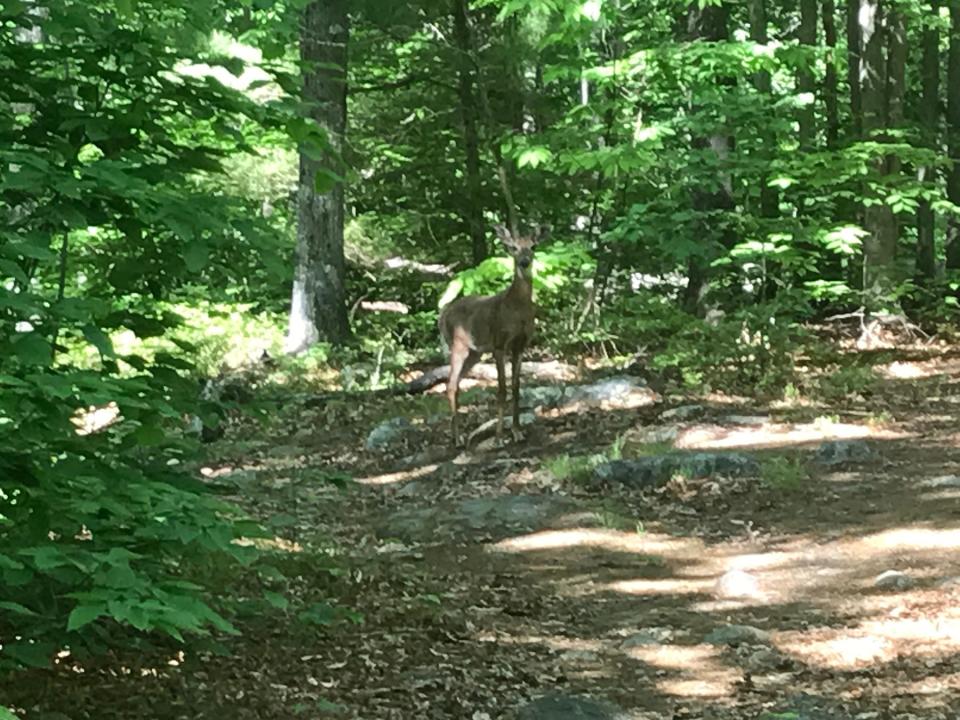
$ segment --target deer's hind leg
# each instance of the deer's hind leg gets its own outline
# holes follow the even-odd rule
[[[512,412],[512,433],[514,440],[519,442],[522,438],[520,427],[520,414],[519,410],[520,398],[520,381],[521,369],[522,347],[513,347],[511,354],[511,369],[512,399],[513,403]]]
[[[495,350],[494,355],[496,364],[498,385],[497,394],[497,414],[496,437],[497,446],[502,443],[502,431],[504,412],[506,401],[505,359],[503,350]]]
[[[480,353],[472,350],[467,342],[462,338],[454,337],[450,349],[450,373],[448,379],[446,392],[451,411],[451,444],[456,448],[460,443],[458,420],[458,396],[460,379],[470,370],[480,357]]]

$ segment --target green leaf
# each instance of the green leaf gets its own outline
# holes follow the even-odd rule
[[[53,644],[42,642],[19,641],[4,645],[2,652],[24,666],[36,668],[47,668],[54,650]]]
[[[83,330],[84,337],[93,345],[94,345],[102,357],[111,358],[117,358],[110,337],[98,327],[93,325],[88,325]]]
[[[106,614],[107,610],[106,606],[101,603],[90,605],[79,605],[73,609],[68,618],[67,631],[75,631],[91,623],[100,617]]]
[[[30,616],[36,616],[37,613],[18,603],[7,601],[0,601],[0,609],[4,609],[19,615]]]
[[[264,596],[267,602],[275,608],[282,610],[286,610],[289,606],[289,602],[286,597],[278,593],[270,591],[265,591]]]
[[[26,365],[49,365],[52,358],[52,348],[49,342],[38,332],[33,332],[20,336],[13,344],[13,350],[15,355]]]
[[[139,445],[144,446],[157,446],[164,442],[166,436],[162,428],[156,425],[142,425],[132,435]]]
[[[120,16],[127,19],[131,18],[134,15],[136,7],[136,0],[116,0],[117,11]]]
[[[338,183],[344,183],[344,178],[331,170],[324,168],[318,168],[315,174],[314,183],[315,191],[319,194],[325,194],[333,190]]]
[[[21,720],[6,707],[0,706],[0,720]]]
[[[194,241],[187,246],[184,255],[184,261],[189,272],[198,272],[204,268],[207,264],[209,259],[209,247],[205,242],[199,241]]]

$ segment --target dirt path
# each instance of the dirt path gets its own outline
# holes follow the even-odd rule
[[[704,401],[677,428],[676,442],[689,448],[750,447],[763,466],[763,478],[676,479],[655,492],[603,487],[575,478],[558,480],[557,456],[607,452],[617,438],[637,437],[663,425],[663,406],[616,413],[593,412],[540,418],[523,445],[460,457],[433,448],[444,434],[443,418],[415,425],[395,451],[373,453],[360,449],[375,416],[421,412],[408,407],[322,408],[265,438],[222,447],[207,476],[236,488],[236,495],[262,519],[275,518],[277,555],[293,604],[285,614],[252,611],[240,620],[244,633],[225,658],[206,651],[171,657],[155,649],[131,672],[117,659],[81,674],[63,671],[43,676],[43,686],[24,684],[19,704],[71,718],[360,718],[367,720],[430,718],[505,719],[538,695],[589,696],[623,709],[625,718],[955,718],[960,712],[960,582],[960,518],[960,433],[955,417],[960,395],[958,367],[944,363],[917,366],[910,380],[891,379],[868,400],[832,408],[769,408]],[[827,467],[806,460],[819,439],[862,437],[873,453],[862,461]],[[328,599],[363,613],[362,625],[345,620],[321,628],[303,623],[294,611]],[[344,491],[324,480],[334,467],[353,476]],[[611,715],[551,715],[557,719]],[[322,621],[339,615],[328,607]]]

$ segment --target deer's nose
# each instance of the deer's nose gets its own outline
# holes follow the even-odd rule
[[[531,264],[531,258],[524,257],[519,259],[519,263],[520,267],[524,269],[528,268]]]

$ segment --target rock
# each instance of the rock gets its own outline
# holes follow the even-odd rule
[[[628,376],[616,376],[586,385],[574,386],[567,389],[564,398],[564,405],[581,404],[590,407],[596,407],[618,409],[628,409],[647,406],[660,402],[660,396],[641,381],[636,378]]]
[[[621,710],[610,704],[596,701],[582,696],[570,695],[552,692],[531,702],[519,709],[515,716],[516,720],[627,720],[628,716]]]
[[[548,495],[503,495],[494,497],[472,498],[453,503],[441,503],[425,508],[413,508],[394,513],[377,526],[377,535],[381,538],[397,539],[403,542],[419,542],[433,540],[441,530],[456,536],[489,536],[506,537],[519,533],[543,529],[550,519],[571,509],[572,505],[568,500]]]
[[[631,441],[642,444],[655,444],[672,443],[676,441],[680,430],[679,425],[668,425],[646,428],[631,436]]]
[[[782,668],[786,663],[786,659],[774,650],[769,648],[762,648],[752,653],[747,659],[746,663],[753,672],[766,672],[776,670]]]
[[[623,650],[627,650],[631,648],[658,645],[662,644],[671,640],[673,633],[669,628],[652,627],[643,629],[638,632],[631,635],[623,640],[619,647]]]
[[[563,404],[565,393],[565,388],[561,386],[541,386],[537,387],[521,387],[520,398],[520,403],[522,407],[531,408],[542,408],[540,407],[552,408],[557,407]]]
[[[598,662],[600,657],[596,652],[585,650],[568,650],[560,656],[563,661],[572,664],[580,665],[587,664],[593,664]]]
[[[871,446],[862,440],[847,440],[843,441],[830,441],[820,444],[816,450],[814,461],[826,466],[832,466],[869,461],[875,457],[875,453]]]
[[[759,466],[755,459],[741,453],[723,453],[703,452],[701,453],[673,453],[630,460],[618,460],[599,464],[594,471],[595,480],[604,484],[620,484],[637,488],[657,487],[666,483],[676,474],[682,474],[688,478],[701,478],[715,475],[738,476],[759,475]]]
[[[715,592],[717,596],[725,599],[746,598],[758,599],[764,597],[758,582],[755,576],[741,570],[732,570],[721,576],[716,583]]]
[[[775,712],[766,712],[760,715],[760,720],[850,720],[852,716],[842,708],[841,701],[808,695],[804,693],[790,698],[785,706]]]
[[[404,417],[397,417],[383,422],[370,432],[366,440],[365,445],[366,449],[373,451],[384,450],[395,444],[404,437],[406,433],[413,429],[411,423]]]
[[[754,415],[728,415],[723,418],[724,422],[732,425],[749,426],[761,426],[770,422],[770,416]]]
[[[960,576],[955,576],[940,580],[937,584],[938,588],[946,590],[952,590],[960,587]]]
[[[890,590],[906,590],[911,588],[914,584],[914,580],[908,575],[902,572],[893,570],[889,570],[880,575],[874,580],[873,587],[877,589]]]
[[[960,488],[960,476],[954,475],[946,475],[924,480],[919,483],[921,486],[934,489],[939,489]]]
[[[705,409],[702,405],[693,404],[680,406],[663,411],[660,415],[660,419],[666,422],[684,421],[703,413]]]
[[[735,646],[740,645],[764,645],[769,643],[771,638],[769,633],[753,626],[743,625],[727,625],[713,631],[705,638],[705,642],[710,644]]]

